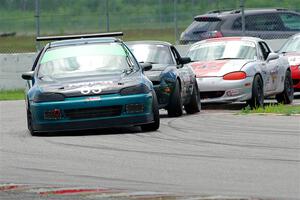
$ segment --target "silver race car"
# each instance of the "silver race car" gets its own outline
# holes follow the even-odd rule
[[[215,102],[222,102],[245,101],[252,107],[258,107],[263,105],[265,97],[275,96],[278,102],[286,104],[290,104],[293,100],[293,91],[291,73],[287,59],[279,57],[278,54],[274,53],[265,41],[258,38],[248,37],[225,37],[205,40],[196,43],[191,46],[187,54],[192,60],[191,66],[195,72],[202,103]]]

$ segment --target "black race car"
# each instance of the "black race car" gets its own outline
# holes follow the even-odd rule
[[[168,111],[168,115],[172,117],[181,116],[183,112],[183,106],[188,114],[199,112],[201,108],[200,97],[197,84],[194,73],[190,67],[184,64],[190,63],[190,58],[186,57],[181,57],[175,47],[169,43],[160,41],[134,41],[130,42],[125,42],[140,63],[152,63],[152,69],[144,73],[151,80],[158,98],[159,108],[164,108]]]

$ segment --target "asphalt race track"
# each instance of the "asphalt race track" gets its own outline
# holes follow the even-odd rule
[[[168,118],[165,112],[161,112],[161,126],[158,132],[141,133],[139,128],[125,129],[83,131],[74,133],[54,134],[38,137],[30,136],[26,126],[24,101],[1,101],[0,106],[1,112],[0,199],[44,199],[34,195],[42,195],[56,188],[62,188],[57,194],[76,192],[75,188],[94,188],[97,195],[88,196],[88,199],[105,199],[103,195],[104,190],[95,188],[108,188],[116,194],[120,191],[138,195],[150,195],[164,194],[188,197],[192,196],[196,199],[201,199],[205,197],[217,198],[226,197],[238,197],[268,199],[300,199],[300,116],[256,115],[240,115],[236,114],[244,105],[237,104],[229,105],[207,105],[199,114],[191,115],[185,115],[179,118]],[[69,199],[82,199],[82,196],[76,195]],[[54,195],[51,199],[61,198]],[[299,99],[294,102],[300,104]]]

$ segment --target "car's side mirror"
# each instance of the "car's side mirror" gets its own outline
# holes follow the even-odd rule
[[[268,62],[272,60],[278,59],[279,57],[280,56],[276,53],[269,53],[269,54],[266,60]]]
[[[152,69],[152,64],[148,63],[140,63],[141,68],[142,66],[143,71],[148,71]]]
[[[22,74],[22,78],[25,80],[32,80],[34,76],[34,71],[29,71],[31,72],[26,72]]]
[[[184,64],[190,63],[191,61],[190,57],[183,57],[179,58],[179,63],[183,65]]]

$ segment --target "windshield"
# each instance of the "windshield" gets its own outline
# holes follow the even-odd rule
[[[193,60],[191,61],[205,61],[209,60],[228,59],[256,59],[256,50],[255,45],[253,42],[243,41],[217,41],[219,42],[214,42],[202,43],[198,45],[193,46],[188,52],[188,56]]]
[[[47,50],[41,59],[38,74],[39,78],[47,77],[52,78],[61,78],[83,76],[90,76],[106,74],[116,74],[124,72],[126,70],[134,67],[133,63],[126,54],[127,53],[120,44],[116,43],[105,43],[103,44],[77,45],[76,46],[60,47]]]
[[[281,48],[279,52],[281,53],[286,52],[300,52],[300,36],[296,37],[295,37],[287,41],[287,43]]]
[[[132,45],[128,45],[130,49],[133,53],[139,62],[146,62],[154,64],[174,64],[171,53],[168,47],[164,45],[141,44],[140,44],[136,44]]]

